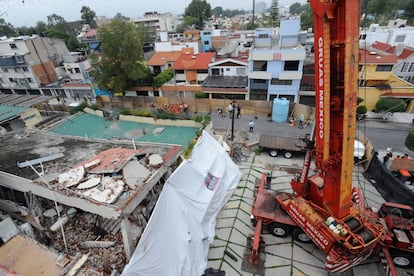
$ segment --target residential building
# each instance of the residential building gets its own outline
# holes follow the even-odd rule
[[[175,79],[176,83],[184,82],[190,84],[200,84],[208,77],[208,73],[209,65],[215,58],[216,54],[211,52],[207,53],[203,53],[195,54],[192,48],[184,48],[180,56],[176,61],[173,66],[175,74]]]
[[[160,41],[160,32],[176,32],[176,27],[182,23],[182,17],[175,16],[169,13],[161,14],[157,12],[147,12],[140,18],[132,20],[133,24],[137,25],[139,24],[143,24],[145,28],[153,31],[155,35],[154,41]]]
[[[100,45],[101,45],[100,41],[98,38],[98,34],[97,29],[90,29],[87,27],[82,33],[77,36],[78,40],[83,43],[86,44],[93,54],[94,53],[101,53]]]
[[[252,49],[250,50],[248,71],[249,83],[248,81],[249,100],[262,100],[271,101],[275,98],[279,98],[283,97],[292,102],[299,102],[299,89],[302,76],[302,70],[306,54],[305,50],[299,42],[298,38],[300,29],[300,19],[293,19],[291,20],[282,20],[279,31],[268,28],[261,28],[256,30]]]
[[[52,85],[58,81],[59,77],[56,69],[63,63],[63,55],[69,51],[63,40],[59,39],[33,36],[24,36],[22,37],[9,38],[0,40],[0,90],[5,93],[12,94],[52,95],[56,92],[46,85]]]
[[[360,49],[359,54],[359,97],[364,100],[361,104],[366,106],[369,111],[373,111],[377,102],[380,97],[392,97],[404,99],[408,103],[414,96],[414,85],[401,79],[393,74],[393,69],[396,65],[398,60],[397,56],[392,54],[380,54],[374,51],[369,51],[364,49]]]
[[[184,41],[186,42],[190,42],[195,41],[200,42],[200,30],[195,29],[192,29],[184,31],[183,36],[184,34]]]
[[[378,41],[384,43],[395,46],[402,44],[406,46],[414,48],[414,26],[407,26],[406,20],[396,19],[398,20],[390,20],[388,26],[380,26],[377,24],[371,24],[368,29],[361,30],[360,39],[360,48],[365,48],[373,44]]]
[[[393,73],[400,78],[404,80],[409,82],[414,83],[414,48],[405,47],[402,45],[394,46],[384,43],[376,41],[371,47],[376,51],[382,53],[387,53],[396,55],[398,59],[397,64],[393,69]]]
[[[227,38],[230,34],[228,30],[222,29],[206,29],[200,31],[201,48],[202,52],[210,52],[214,50],[217,52],[217,48],[219,48],[219,45],[215,45],[213,48],[213,39],[215,40],[217,44],[221,42],[221,48],[224,47]]]
[[[151,71],[154,76],[171,67],[179,57],[181,55],[181,51],[172,51],[170,52],[155,52],[147,64]]]
[[[238,99],[245,100],[247,97],[247,85],[248,81],[247,74],[248,63],[247,59],[224,58],[211,63],[208,65],[209,69],[209,75],[202,84],[203,92],[208,93],[210,98],[231,99]]]
[[[182,51],[183,48],[193,48],[193,52],[197,55],[200,51],[199,42],[188,42],[172,41],[168,41],[166,42],[156,42],[155,45],[155,49],[154,47],[155,52],[167,52],[178,51]]]

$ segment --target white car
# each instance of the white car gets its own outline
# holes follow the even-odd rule
[[[354,140],[354,160],[357,162],[363,160],[365,157],[365,147],[363,143],[357,140]]]

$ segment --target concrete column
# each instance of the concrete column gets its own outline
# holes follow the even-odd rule
[[[131,230],[130,223],[127,217],[123,217],[121,221],[121,229],[123,240],[124,247],[126,258],[129,261],[132,256],[132,254],[134,250],[133,246],[133,242],[131,234]]]

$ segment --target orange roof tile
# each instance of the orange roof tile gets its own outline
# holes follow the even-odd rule
[[[379,54],[375,52],[370,52],[366,50],[360,48],[359,53],[359,64],[365,64],[363,63],[372,64],[396,64],[398,59],[396,55],[390,54]]]
[[[193,69],[197,70],[199,69],[203,69],[207,70],[209,65],[212,61],[216,54],[212,52],[207,52],[209,53],[201,53],[197,54],[185,53],[181,54],[180,56],[174,64],[173,67],[174,70],[180,70]]]
[[[161,66],[165,65],[169,62],[174,62],[178,59],[181,54],[181,52],[179,51],[173,51],[169,52],[155,52],[147,64],[149,66]]]
[[[83,33],[83,37],[92,37],[97,35],[97,30],[95,29],[91,29],[88,31],[84,34]]]
[[[377,41],[375,41],[372,45],[372,47],[378,50],[385,52],[391,48],[391,45],[381,42]]]
[[[413,54],[414,54],[414,50],[410,49],[404,48],[402,52],[398,57],[400,58],[398,59],[405,59],[409,57]]]

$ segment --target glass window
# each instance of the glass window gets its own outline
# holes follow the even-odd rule
[[[253,66],[253,71],[266,71],[267,69],[267,61],[254,61]]]
[[[376,70],[378,72],[388,72],[392,71],[393,65],[377,65]]]
[[[406,35],[397,35],[395,39],[395,42],[404,42]]]
[[[413,72],[414,70],[414,63],[413,61],[410,65],[409,70],[408,68],[408,72]]]
[[[287,71],[298,71],[299,67],[299,62],[298,60],[296,61],[285,61],[284,64],[284,70]]]
[[[401,72],[406,72],[408,68],[409,64],[408,62],[404,62],[402,67]]]
[[[292,80],[282,80],[274,78],[271,79],[271,84],[274,85],[292,85]]]
[[[246,69],[244,68],[237,68],[236,70],[236,74],[239,75],[245,75],[246,73]]]

